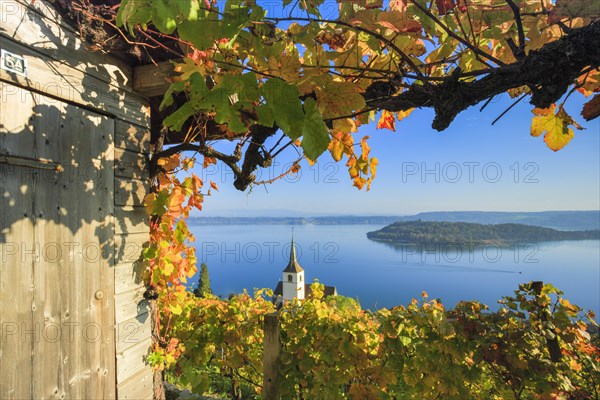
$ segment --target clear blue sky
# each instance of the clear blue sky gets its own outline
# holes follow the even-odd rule
[[[218,184],[220,191],[205,199],[205,208],[201,215],[211,216],[302,215],[397,215],[440,210],[540,211],[549,210],[583,210],[600,209],[600,121],[585,123],[579,114],[585,99],[580,94],[573,94],[567,104],[567,111],[587,129],[575,132],[575,138],[562,150],[554,152],[547,148],[542,137],[534,138],[529,133],[532,106],[525,99],[493,126],[491,122],[513,102],[507,96],[497,99],[480,114],[478,106],[463,112],[445,132],[437,132],[430,127],[433,116],[432,110],[417,110],[408,118],[396,124],[397,132],[375,129],[375,124],[361,127],[355,137],[357,142],[365,135],[369,135],[372,154],[380,160],[377,176],[369,192],[359,191],[353,187],[343,162],[335,164],[327,153],[316,166],[310,167],[304,161],[300,177],[291,176],[266,186],[255,186],[252,191],[240,192],[234,188],[232,175],[223,164],[213,170],[196,172]],[[276,166],[261,173],[264,179],[284,172],[284,165],[295,159],[296,153],[291,150],[279,156]]]

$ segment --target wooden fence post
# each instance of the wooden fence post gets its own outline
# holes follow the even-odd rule
[[[263,364],[263,400],[280,400],[279,388],[278,367],[278,360],[280,352],[279,331],[279,324],[277,312],[264,315],[264,341]]]

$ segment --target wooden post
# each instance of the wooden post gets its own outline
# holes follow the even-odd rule
[[[280,400],[279,390],[278,367],[278,360],[280,352],[279,331],[279,324],[277,312],[264,315],[264,341],[263,364],[263,400]]]

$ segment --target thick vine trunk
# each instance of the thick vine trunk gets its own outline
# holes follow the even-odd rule
[[[403,111],[417,107],[426,107],[433,108],[436,114],[432,127],[439,131],[445,130],[459,113],[474,105],[514,88],[528,86],[532,93],[531,102],[535,107],[546,108],[559,99],[573,82],[587,67],[598,68],[600,64],[600,20],[579,29],[575,29],[558,40],[547,44],[538,50],[532,51],[519,62],[490,70],[490,73],[475,81],[459,81],[460,71],[438,84],[433,83],[429,85],[414,84],[408,89],[399,94],[386,97],[376,95],[386,88],[380,88],[375,92],[367,90],[367,93],[375,93],[370,97],[366,97],[367,104],[372,107],[392,111]]]

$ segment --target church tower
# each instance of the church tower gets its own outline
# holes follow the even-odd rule
[[[299,264],[296,258],[296,254],[294,241],[292,237],[289,263],[283,272],[282,287],[282,296],[284,300],[288,300],[296,298],[301,300],[305,298],[305,292],[304,271]]]

